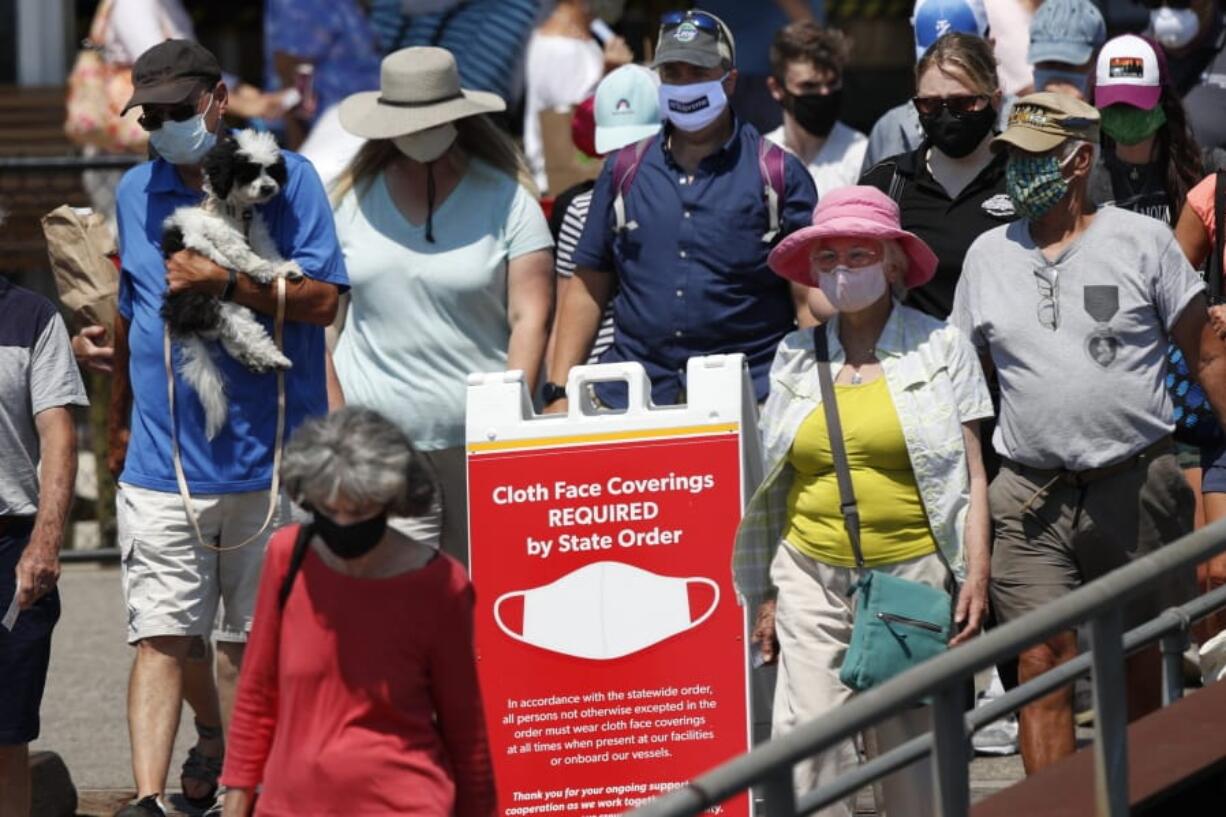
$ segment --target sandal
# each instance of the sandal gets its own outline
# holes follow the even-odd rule
[[[180,782],[184,799],[195,808],[203,809],[213,804],[217,796],[224,755],[213,757],[202,754],[195,745],[188,750],[188,755],[182,766]],[[214,740],[222,737],[222,730],[220,726],[212,727],[206,726],[196,721],[195,727],[199,737],[205,740]],[[186,781],[194,781],[209,784],[209,789],[204,796],[194,798],[187,795]]]

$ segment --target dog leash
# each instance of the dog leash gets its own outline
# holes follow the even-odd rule
[[[187,516],[199,545],[204,548],[218,552],[235,550],[245,547],[260,537],[271,523],[275,515],[280,492],[280,469],[282,456],[286,409],[285,374],[283,369],[277,369],[277,410],[272,477],[269,492],[269,507],[261,527],[251,536],[237,545],[227,546],[216,545],[206,542],[202,534],[193,504],[181,459],[176,425],[174,376],[172,346],[169,327],[164,325],[164,362],[166,371],[171,435],[172,459],[179,491]],[[283,337],[286,291],[285,277],[277,276],[276,281],[277,301],[274,328],[274,341],[277,349],[283,352]]]

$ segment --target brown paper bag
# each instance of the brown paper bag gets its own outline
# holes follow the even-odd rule
[[[114,239],[103,215],[86,208],[78,208],[62,205],[46,215],[41,220],[54,280],[62,304],[70,313],[73,332],[90,325],[101,325],[107,329],[107,339],[104,343],[109,343],[117,311],[118,271],[111,257],[116,252]]]
[[[556,195],[579,182],[597,178],[603,165],[603,160],[587,157],[575,147],[571,135],[571,111],[542,110],[539,114],[546,173],[550,195]]]

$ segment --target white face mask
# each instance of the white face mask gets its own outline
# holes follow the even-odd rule
[[[840,312],[858,312],[877,302],[887,292],[887,283],[884,272],[884,262],[854,270],[844,267],[838,267],[829,272],[819,272],[819,287],[834,308]]]
[[[637,652],[700,625],[715,612],[720,598],[719,586],[711,579],[662,576],[621,562],[603,561],[586,565],[546,585],[528,590],[505,593],[494,602],[494,614],[497,625],[513,639],[564,655],[597,660],[614,659]],[[688,587],[692,582],[709,585],[714,592],[709,608],[695,620],[691,618]],[[523,633],[516,633],[503,622],[500,609],[506,600],[523,596]]]
[[[453,123],[448,123],[404,136],[396,137],[392,140],[396,147],[404,154],[415,161],[422,163],[432,162],[440,157],[452,146],[457,136],[457,130]]]
[[[727,75],[719,79],[706,82],[683,85],[661,84],[659,91],[659,101],[661,113],[679,129],[689,132],[699,131],[713,123],[727,107],[727,98],[722,85]]]
[[[1196,12],[1190,8],[1178,9],[1163,6],[1150,11],[1151,25],[1154,36],[1162,46],[1172,49],[1180,49],[1191,43],[1199,33],[1199,19]]]
[[[216,144],[217,134],[208,131],[204,118],[212,108],[214,98],[211,94],[205,112],[181,122],[164,121],[158,129],[150,133],[150,142],[160,157],[174,165],[197,165]]]

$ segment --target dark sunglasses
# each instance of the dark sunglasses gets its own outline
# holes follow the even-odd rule
[[[722,38],[722,32],[718,21],[711,15],[701,11],[693,10],[685,11],[669,11],[660,16],[660,27],[665,28],[676,27],[687,21],[692,23],[698,28],[712,34],[718,38]]]
[[[943,108],[956,115],[964,115],[980,111],[987,107],[990,98],[985,95],[958,95],[945,97],[914,97],[912,101],[919,114],[926,116],[937,115]]]
[[[138,124],[145,130],[150,132],[158,130],[166,121],[181,122],[188,120],[197,114],[199,105],[199,96],[194,102],[171,105],[160,105],[151,109],[147,106],[142,106],[142,114],[138,119]]]
[[[1165,6],[1174,9],[1188,9],[1191,5],[1191,0],[1138,0],[1144,7],[1151,10],[1157,9]]]

